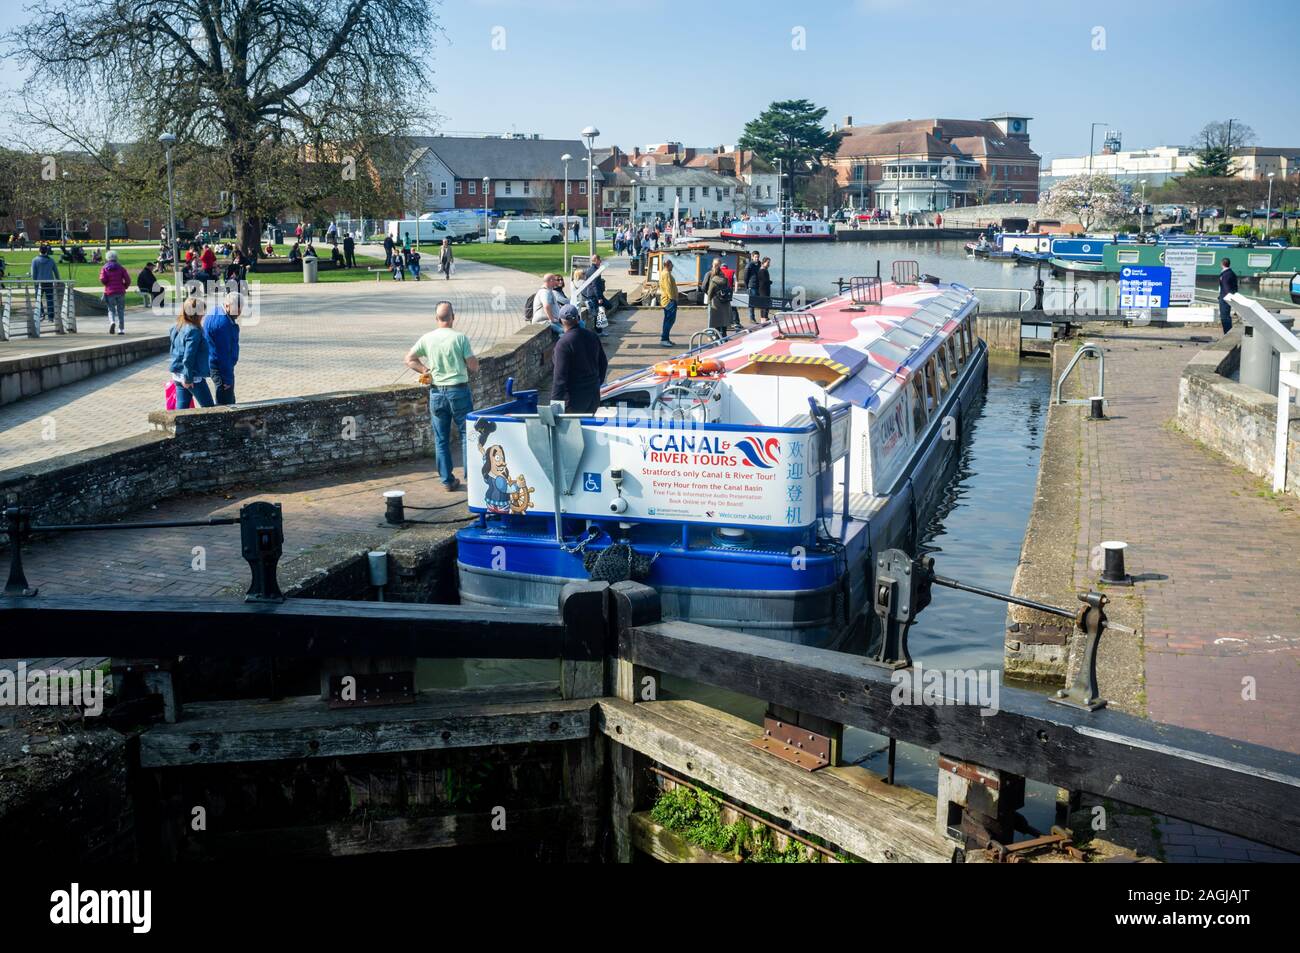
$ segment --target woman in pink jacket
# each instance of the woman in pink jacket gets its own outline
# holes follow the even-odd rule
[[[104,288],[104,296],[110,320],[108,334],[124,334],[125,308],[125,294],[131,283],[129,272],[117,261],[117,251],[109,250],[105,256],[105,263],[99,275],[99,279]]]

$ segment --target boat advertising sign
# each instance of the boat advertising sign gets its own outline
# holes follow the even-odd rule
[[[469,505],[472,511],[516,515],[549,515],[555,512],[556,486],[560,486],[560,509],[568,517],[800,528],[812,525],[818,518],[817,484],[818,460],[816,429],[719,427],[712,426],[660,428],[647,421],[633,421],[628,425],[581,422],[581,444],[568,437],[551,441],[546,427],[535,417],[482,417],[474,421],[478,447],[471,445],[468,472]],[[562,457],[558,467],[550,447]]]
[[[1119,292],[1120,306],[1121,310],[1136,310],[1140,311],[1168,307],[1170,295],[1170,268],[1166,266],[1124,266],[1120,271]]]

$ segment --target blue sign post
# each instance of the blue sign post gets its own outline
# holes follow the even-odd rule
[[[1169,307],[1169,299],[1171,279],[1171,269],[1166,266],[1123,266],[1120,271],[1119,294],[1121,310],[1144,310]]]

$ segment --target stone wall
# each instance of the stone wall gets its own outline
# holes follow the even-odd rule
[[[426,387],[410,384],[194,410],[154,412],[148,415],[156,430],[85,451],[0,472],[0,500],[18,500],[32,509],[34,523],[108,521],[187,491],[208,491],[241,484],[266,484],[358,466],[371,466],[433,454]],[[527,325],[480,356],[480,371],[471,381],[476,408],[504,402],[506,378],[514,377],[517,389],[550,388],[552,335],[546,325]]]
[[[1237,328],[1224,338],[1200,351],[1186,366],[1180,380],[1176,423],[1180,429],[1206,446],[1268,481],[1272,482],[1277,420],[1277,398],[1236,382],[1228,376],[1236,371],[1240,355],[1241,329]],[[1293,405],[1289,410],[1286,492],[1300,497],[1300,410]]]
[[[98,374],[168,350],[169,342],[166,334],[126,339],[103,345],[79,347],[59,352],[20,356],[0,356],[0,406]]]

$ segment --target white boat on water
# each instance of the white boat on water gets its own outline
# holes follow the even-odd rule
[[[468,507],[478,520],[458,533],[459,588],[462,604],[554,609],[567,582],[591,579],[641,581],[659,590],[666,618],[726,627],[782,640],[832,647],[870,623],[874,555],[895,546],[913,550],[942,490],[972,406],[987,383],[986,347],[973,333],[977,298],[964,286],[919,280],[915,262],[898,262],[894,281],[854,277],[849,290],[725,339],[707,337],[692,350],[605,385],[596,414],[567,414],[562,404],[540,405],[537,392],[508,392],[509,402],[469,414]]]
[[[779,241],[783,238],[781,217],[775,213],[763,216],[735,220],[720,231],[721,238],[748,242],[763,241]],[[828,222],[820,220],[804,220],[792,218],[783,237],[788,241],[826,241],[834,239],[834,235]]]

